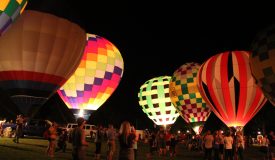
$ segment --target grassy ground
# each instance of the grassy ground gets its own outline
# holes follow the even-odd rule
[[[0,138],[0,160],[49,160],[52,158],[47,157],[45,153],[47,147],[48,141],[43,139],[27,138],[21,139],[19,144],[14,143],[11,138]],[[178,155],[173,160],[203,160],[203,153],[195,151],[187,151],[182,145],[178,145]],[[259,152],[258,148],[252,147],[254,148],[249,148],[245,150],[245,160],[263,160],[263,153]],[[51,159],[60,160],[67,160],[71,159],[71,144],[68,144],[67,150],[65,153],[59,152],[55,153],[55,158]],[[146,154],[148,151],[148,145],[144,144],[139,144],[138,149],[138,160],[146,160]],[[88,155],[88,159],[92,160],[94,156],[95,147],[94,143],[90,143],[87,153]],[[105,159],[106,151],[106,144],[104,143],[102,147],[102,159]],[[156,156],[153,159],[155,160],[162,159]],[[117,152],[115,156],[117,158]],[[168,160],[169,158],[165,158]]]

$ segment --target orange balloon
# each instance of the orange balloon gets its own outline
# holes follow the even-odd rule
[[[21,16],[0,39],[0,88],[7,91],[11,98],[19,107],[24,114],[27,114],[29,108],[33,105],[41,106],[56,90],[60,88],[73,73],[76,69],[80,62],[86,42],[86,34],[84,30],[77,25],[67,20],[45,13],[34,11],[25,11]]]

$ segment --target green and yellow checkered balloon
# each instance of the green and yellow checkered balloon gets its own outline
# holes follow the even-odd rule
[[[210,108],[208,107],[206,103],[201,96],[197,86],[197,78],[196,78],[198,70],[199,70],[200,66],[198,63],[196,63],[190,62],[192,63],[187,63],[183,65],[178,69],[175,71],[172,77],[170,84],[170,94],[171,100],[175,107],[182,117],[187,123],[201,122],[205,122],[209,116],[211,112]]]
[[[163,76],[155,78],[154,78],[147,81],[140,87],[140,90],[138,94],[139,101],[139,105],[142,106],[142,109],[153,122],[158,125],[167,125],[172,124],[175,122],[179,115],[171,102],[171,100],[169,96],[169,84],[171,77],[167,76]]]
[[[28,1],[26,0],[0,0],[0,36],[6,31],[11,24],[15,21],[18,16],[22,13],[26,6]]]

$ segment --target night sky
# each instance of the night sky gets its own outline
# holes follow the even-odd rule
[[[257,32],[269,25],[275,22],[274,12],[268,9],[261,11],[256,7],[237,4],[209,5],[201,4],[179,4],[185,1],[157,1],[149,3],[145,1],[138,1],[135,3],[131,1],[127,1],[81,0],[30,0],[26,9],[47,12],[65,18],[78,24],[89,33],[95,34],[104,37],[113,43],[120,51],[124,60],[124,73],[121,81],[118,87],[111,97],[96,112],[92,114],[92,119],[94,123],[103,123],[103,117],[106,123],[112,122],[117,125],[123,120],[128,120],[134,124],[141,128],[152,126],[152,121],[148,119],[139,106],[137,95],[140,86],[146,81],[152,78],[165,75],[171,76],[176,69],[187,62],[195,62],[202,63],[211,56],[224,51],[233,50],[250,50],[250,45]],[[223,124],[212,113],[207,124]],[[264,107],[265,112],[275,112],[269,102]],[[184,123],[180,116],[176,124]],[[55,95],[56,102],[61,104],[60,99]],[[262,110],[261,114],[265,114]]]

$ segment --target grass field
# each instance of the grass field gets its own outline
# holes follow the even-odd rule
[[[49,160],[52,158],[47,157],[45,153],[47,147],[48,141],[43,139],[32,138],[28,138],[20,139],[20,143],[17,144],[12,141],[12,138],[0,138],[0,160]],[[178,145],[178,151],[179,149],[178,155],[173,160],[203,160],[203,153],[195,151],[187,151],[182,145]],[[245,150],[245,160],[263,160],[263,155],[257,148],[253,147]],[[64,153],[60,152],[56,152],[53,159],[58,160],[67,160],[71,159],[71,144],[68,143],[67,151]],[[147,144],[140,143],[138,147],[138,160],[146,160],[146,155],[149,149]],[[93,160],[94,155],[95,147],[94,143],[90,143],[87,153],[89,160]],[[103,143],[102,148],[102,160],[106,159],[105,154],[106,156],[106,143]],[[161,159],[156,156],[152,159],[156,160]],[[166,160],[170,159],[168,156]],[[115,156],[117,158],[117,152]],[[117,149],[118,151],[118,146]]]

